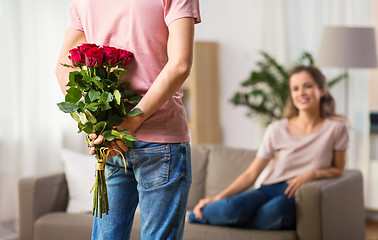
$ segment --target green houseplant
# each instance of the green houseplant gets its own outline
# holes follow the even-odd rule
[[[236,91],[230,102],[237,106],[245,106],[249,109],[248,116],[257,116],[261,118],[263,122],[267,125],[272,122],[281,118],[285,105],[287,99],[290,93],[288,81],[290,70],[277,62],[274,58],[264,51],[261,50],[262,60],[258,61],[256,70],[252,71],[248,79],[241,83],[244,91]],[[314,60],[312,56],[309,52],[304,52],[295,63],[295,65],[314,65]],[[347,77],[347,73],[342,73],[328,81],[328,88],[332,87],[332,86]]]

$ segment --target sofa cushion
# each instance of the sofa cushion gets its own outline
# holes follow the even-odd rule
[[[195,205],[197,204],[200,199],[204,197],[205,188],[206,170],[208,155],[209,150],[207,146],[204,146],[193,146],[191,150],[192,174],[192,183],[189,194],[188,201],[187,209],[192,210]]]
[[[71,214],[64,212],[53,212],[44,215],[37,219],[33,226],[35,226],[34,239],[43,240],[50,240],[54,239],[65,240],[77,240],[90,239],[91,237],[93,217],[89,214]]]
[[[275,231],[266,231],[243,229],[239,228],[235,228],[224,226],[218,226],[199,224],[186,224],[185,226],[183,239],[188,240],[197,240],[201,239],[214,240],[228,240],[232,239],[239,240],[250,240],[254,239],[259,240],[296,240],[297,238],[295,230]]]
[[[250,165],[255,156],[256,151],[243,149],[239,149],[222,146],[212,146],[209,153],[209,157],[207,167],[207,173],[205,189],[205,197],[212,197],[214,196],[223,190]]]

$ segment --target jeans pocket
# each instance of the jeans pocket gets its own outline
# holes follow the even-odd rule
[[[135,176],[137,180],[143,187],[148,189],[162,185],[168,182],[169,177],[170,159],[170,152],[168,144],[160,144],[159,146],[155,146],[150,148],[134,149],[132,151],[132,161],[134,165]]]
[[[109,164],[107,164],[105,168],[105,174],[106,180],[109,180],[115,173],[119,171],[119,167],[114,166]]]

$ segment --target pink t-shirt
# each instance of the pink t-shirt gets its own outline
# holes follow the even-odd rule
[[[126,67],[129,71],[124,80],[129,81],[133,90],[139,94],[144,95],[152,84],[167,62],[168,58],[167,53],[168,25],[179,18],[193,18],[196,24],[200,22],[199,5],[198,0],[103,0],[73,0],[70,9],[70,15],[68,27],[84,31],[88,42],[100,45],[106,45],[128,50],[134,53],[135,57]],[[140,128],[135,132],[135,137],[141,141],[170,143],[185,142],[190,140],[185,109],[182,100],[183,92],[181,87],[160,109],[144,122]]]
[[[263,159],[270,160],[277,156],[275,164],[268,177],[264,180],[263,185],[272,184],[285,181],[307,171],[317,169],[324,169],[332,166],[334,150],[346,150],[349,143],[349,137],[347,123],[340,119],[333,119],[327,118],[319,130],[311,134],[303,136],[294,136],[289,134],[287,130],[288,123],[288,119],[284,118],[273,123],[268,127],[256,156]]]

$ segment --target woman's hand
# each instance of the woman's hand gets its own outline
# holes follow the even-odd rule
[[[204,198],[206,199],[201,199],[194,208],[193,211],[193,212],[196,217],[197,218],[202,220],[203,216],[202,212],[202,208],[211,203],[216,201],[216,199],[214,198]]]
[[[313,170],[309,171],[291,179],[287,181],[288,185],[288,186],[285,191],[285,194],[290,198],[294,196],[296,190],[305,183],[306,183],[314,179],[315,179],[315,171],[311,171]]]

